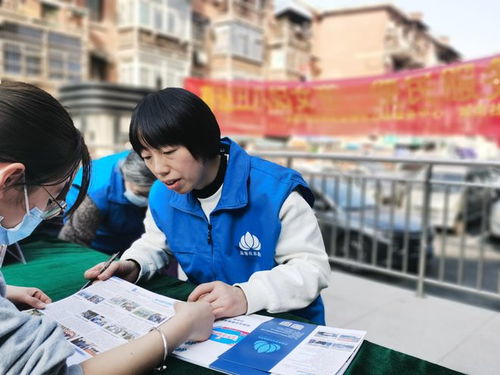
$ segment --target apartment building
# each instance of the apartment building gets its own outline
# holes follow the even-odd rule
[[[2,79],[20,80],[33,83],[53,93],[62,85],[89,80],[111,82],[153,88],[169,86],[183,86],[183,78],[190,75],[192,50],[191,35],[191,5],[189,0],[28,0],[22,1],[6,0],[0,2],[0,44],[2,51],[0,65],[0,75]]]
[[[267,55],[265,49],[269,23],[273,16],[273,3],[269,0],[192,0],[193,10],[198,19],[204,19],[206,32],[204,41],[205,46],[200,55],[205,56],[206,78],[219,79],[261,80],[265,78]],[[197,48],[194,54],[200,56]]]
[[[0,56],[0,80],[18,80],[30,82],[54,94],[62,83],[79,82],[87,79],[87,53],[88,13],[79,1],[49,1],[29,0],[23,1],[5,0],[0,3],[0,48],[2,52]]]
[[[328,79],[383,74],[407,69],[422,68],[444,63],[449,63],[459,60],[460,55],[455,49],[448,45],[446,39],[438,39],[431,35],[427,26],[422,19],[422,14],[418,13],[407,15],[394,6],[386,4],[378,5],[336,9],[318,14],[314,17],[313,26],[313,53],[318,59],[318,70],[313,79]]]
[[[117,42],[115,58],[118,71],[117,82],[159,89],[168,86],[182,86],[184,78],[190,75],[192,47],[191,39],[191,5],[189,0],[117,0],[116,4],[117,20],[116,30],[117,36]]]
[[[314,59],[312,52],[311,34],[312,14],[308,10],[291,1],[289,1],[276,8],[274,13],[274,17],[270,23],[267,48],[269,55],[266,78],[270,80],[304,81],[311,79],[312,73],[312,66]]]
[[[391,5],[369,6],[335,10],[322,13],[294,0],[6,0],[0,2],[0,78],[30,82],[60,97],[89,142],[95,147],[96,156],[124,146],[127,141],[128,125],[133,104],[145,93],[167,86],[183,86],[183,79],[189,76],[213,79],[242,80],[278,80],[293,81],[340,78],[379,74],[452,62],[461,56],[443,40],[433,37],[419,14],[408,15]]]
[[[0,78],[32,82],[52,92],[64,84],[91,80],[146,87],[152,89],[168,86],[182,86],[184,77],[191,76],[214,79],[271,80],[298,80],[327,79],[380,74],[407,69],[419,68],[456,61],[461,55],[443,39],[438,39],[431,35],[420,14],[407,15],[394,6],[386,4],[338,9],[321,13],[300,5],[295,1],[247,0],[6,0],[0,2]]]

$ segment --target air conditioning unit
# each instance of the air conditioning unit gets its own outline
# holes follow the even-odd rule
[[[206,52],[201,50],[194,50],[194,59],[196,64],[199,65],[206,65],[208,62],[208,57]]]

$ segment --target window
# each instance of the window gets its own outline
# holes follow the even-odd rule
[[[68,36],[60,33],[50,32],[48,38],[49,46],[62,49],[70,49],[79,50],[81,47],[81,40],[78,38]]]
[[[120,26],[139,26],[153,31],[157,33],[161,33],[177,37],[183,39],[188,39],[188,23],[191,16],[190,14],[191,10],[189,0],[139,0],[139,3],[134,0],[119,0],[118,5],[119,9],[118,14]],[[138,4],[138,14],[137,18],[134,17],[136,4]]]
[[[163,30],[164,28],[164,13],[160,7],[155,7],[154,10],[154,26],[155,30]]]
[[[14,37],[19,40],[36,43],[38,42],[41,43],[43,34],[42,30],[38,29],[7,22],[0,26],[0,30],[3,38],[8,39]]]
[[[10,44],[4,44],[4,70],[9,73],[17,74],[21,74],[21,50],[19,46]]]
[[[230,54],[253,60],[258,62],[262,62],[262,31],[258,29],[239,23],[233,23],[226,25],[222,25],[216,28],[216,37],[221,40],[216,40],[216,52],[223,53],[232,53]],[[225,40],[226,36],[226,28],[228,33],[227,40]]]
[[[139,14],[140,14],[139,24],[142,26],[149,28],[151,24],[150,8],[150,4],[148,1],[142,0],[140,2]]]
[[[90,20],[100,22],[98,21],[102,21],[103,15],[103,4],[101,0],[87,0],[87,7],[89,10],[89,14]]]
[[[253,41],[253,48],[251,52],[252,56],[253,59],[257,61],[262,61],[262,41],[261,37],[255,37]]]
[[[120,62],[118,67],[119,75],[119,79],[121,83],[130,84],[149,87],[155,89],[171,86],[182,87],[183,81],[186,75],[188,61],[170,58],[163,54],[152,53],[145,51],[140,53],[137,60],[125,59]]]
[[[30,48],[26,47],[25,51],[26,51],[25,59],[26,65],[26,75],[31,76],[39,76],[41,73],[41,53],[40,49]]]
[[[58,79],[62,80],[64,77],[64,60],[63,53],[61,52],[60,52],[53,51],[49,52],[49,78],[52,79]]]
[[[77,53],[71,53],[67,51],[57,50],[49,50],[49,78],[57,80],[67,80],[73,82],[77,82],[81,81],[82,77],[82,72],[81,55]]]
[[[272,69],[284,69],[285,67],[285,54],[283,50],[272,50],[270,60],[271,58],[270,64]]]
[[[228,53],[230,49],[230,41],[229,37],[230,33],[230,29],[228,25],[220,25],[222,26],[217,26],[215,29],[216,40],[215,41],[214,51],[217,53]]]
[[[188,1],[184,0],[168,0],[169,15],[171,14],[175,24],[171,32],[178,37],[187,39],[188,37],[187,33],[188,27],[188,23],[191,17],[191,11],[190,6]]]
[[[167,33],[172,34],[176,34],[176,19],[175,14],[173,11],[169,11],[167,15]]]
[[[81,79],[81,75],[82,67],[80,59],[80,56],[75,54],[76,55],[69,55],[67,58],[67,66],[66,68],[68,76],[68,80],[72,82],[79,82]]]
[[[73,81],[81,81],[82,77],[81,44],[81,39],[72,37],[63,34],[50,32],[45,33],[41,30],[13,24],[5,24],[0,27],[1,35],[4,41],[3,50],[3,68],[5,73],[33,77],[47,76],[49,79]],[[42,53],[41,45],[44,35],[47,36],[48,44],[48,50],[46,55]]]

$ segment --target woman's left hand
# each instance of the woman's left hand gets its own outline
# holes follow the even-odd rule
[[[246,297],[242,289],[238,287],[232,286],[220,281],[212,282],[201,284],[195,288],[188,298],[188,302],[194,302],[200,300],[209,302],[212,306],[215,319],[230,317],[241,315],[247,313],[247,302]]]
[[[47,295],[38,288],[30,287],[23,287],[13,286],[7,285],[6,292],[6,298],[8,299],[18,307],[23,308],[27,306],[39,309],[45,308],[46,304],[53,302]]]

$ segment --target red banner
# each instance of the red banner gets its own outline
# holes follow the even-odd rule
[[[202,97],[215,113],[224,134],[243,134],[276,136],[303,135],[409,134],[420,135],[479,134],[500,140],[500,55],[493,57],[462,63],[380,76],[337,80],[305,82],[274,82],[218,81],[188,78],[184,87]]]

